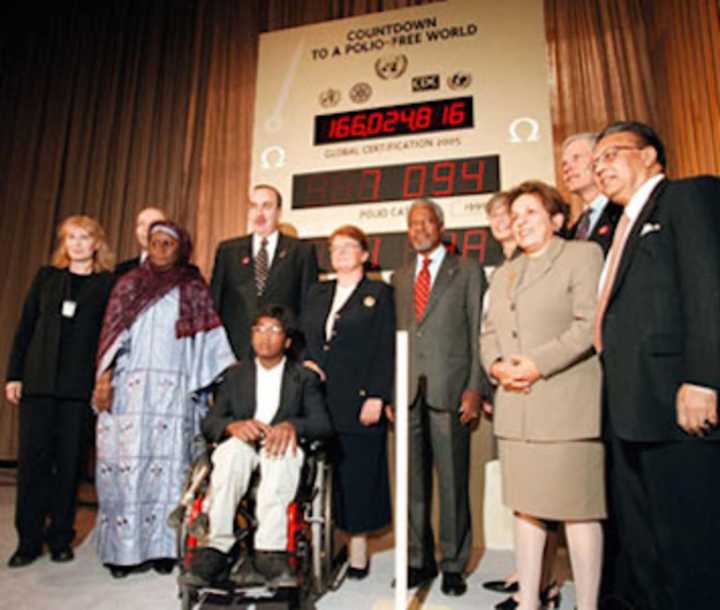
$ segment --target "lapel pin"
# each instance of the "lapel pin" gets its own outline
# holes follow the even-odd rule
[[[376,302],[375,298],[372,296],[366,296],[363,301],[364,306],[369,308],[374,307],[374,306]]]
[[[250,261],[250,257],[246,256],[244,257],[243,257],[241,261],[242,265],[249,265]]]
[[[285,257],[287,254],[287,250],[282,250],[281,252],[280,250],[278,257],[281,259],[285,258]]]
[[[606,224],[598,228],[597,234],[602,236],[608,234],[610,229],[609,225]]]

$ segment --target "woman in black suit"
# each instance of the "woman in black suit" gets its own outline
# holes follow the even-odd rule
[[[77,487],[91,413],[89,403],[94,381],[96,351],[105,307],[113,284],[113,258],[100,225],[89,216],[72,216],[63,222],[58,231],[58,246],[52,258],[52,264],[39,269],[26,298],[10,355],[5,391],[8,402],[20,406],[17,493],[15,522],[20,544],[7,565],[17,568],[30,564],[41,554],[43,542],[47,542],[53,562],[72,561]]]
[[[367,534],[385,527],[391,522],[391,513],[386,442],[386,423],[383,417],[383,406],[390,401],[394,374],[395,309],[392,288],[384,282],[368,279],[363,270],[369,256],[367,237],[359,228],[347,225],[334,231],[329,240],[331,263],[337,276],[336,280],[314,284],[308,293],[302,324],[307,344],[307,359],[321,369],[326,379],[327,404],[337,436],[335,499],[338,527],[351,534],[349,578],[364,578],[368,573]]]

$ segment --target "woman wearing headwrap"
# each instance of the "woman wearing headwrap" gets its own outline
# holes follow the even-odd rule
[[[196,267],[189,264],[191,244],[188,234],[172,222],[159,220],[150,227],[148,258],[140,267],[124,275],[115,286],[105,316],[98,353],[98,380],[93,402],[100,413],[97,426],[97,487],[99,506],[96,528],[96,541],[99,558],[116,578],[124,577],[140,564],[150,560],[157,573],[170,573],[175,562],[176,545],[174,532],[166,525],[166,517],[178,503],[186,470],[191,460],[192,439],[199,430],[199,421],[205,412],[208,387],[235,360],[222,324],[214,310],[207,286]]]

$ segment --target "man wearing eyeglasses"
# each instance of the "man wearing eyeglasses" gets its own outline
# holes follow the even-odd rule
[[[586,132],[575,134],[567,138],[562,146],[562,176],[565,187],[582,201],[583,210],[577,221],[568,231],[568,239],[595,241],[601,247],[606,256],[612,242],[616,225],[623,211],[622,207],[608,199],[599,189],[595,181],[592,165],[592,153],[597,137],[597,133]]]
[[[293,584],[286,556],[287,536],[287,507],[296,494],[304,456],[297,439],[313,440],[331,436],[332,430],[318,375],[286,356],[295,332],[290,312],[282,306],[267,306],[254,320],[251,331],[255,359],[241,363],[227,372],[208,415],[202,423],[202,430],[209,441],[219,443],[212,456],[213,468],[210,487],[209,529],[207,546],[195,553],[191,570],[194,575],[207,582],[226,577],[230,567],[228,554],[236,541],[233,530],[235,511],[240,500],[247,491],[253,471],[259,468],[261,477],[256,500],[257,525],[254,562],[246,558],[240,570],[230,575],[230,579],[241,585],[272,583],[277,586],[289,586]]]
[[[279,232],[282,201],[281,193],[272,185],[256,185],[251,189],[248,210],[248,225],[250,235],[224,241],[218,245],[210,284],[216,310],[222,319],[235,354],[239,360],[250,356],[250,323],[263,306],[269,303],[285,305],[291,309],[295,315],[300,315],[306,294],[311,285],[317,281],[318,273],[317,257],[314,246]]]
[[[665,179],[665,149],[654,130],[636,121],[610,124],[599,136],[593,152],[593,169],[604,194],[624,207],[600,282],[595,344],[603,362],[608,421],[606,426],[610,455],[611,518],[616,519],[626,555],[618,563],[626,574],[625,597],[637,610],[688,610],[720,608],[720,590],[716,582],[716,556],[720,541],[720,432],[718,428],[717,395],[720,381],[720,179],[705,176],[675,181]]]

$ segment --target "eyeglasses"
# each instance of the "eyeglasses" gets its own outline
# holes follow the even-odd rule
[[[252,328],[253,332],[260,334],[268,334],[279,335],[283,333],[284,331],[283,327],[279,325],[274,325],[254,325]]]
[[[591,166],[593,171],[596,172],[601,165],[613,163],[617,158],[620,152],[624,150],[641,150],[646,147],[625,145],[620,145],[616,146],[611,146],[604,151],[597,157],[592,160]]]
[[[334,245],[329,248],[330,252],[340,252],[342,251],[359,249],[362,247],[358,244],[354,243],[347,243],[349,244]]]

